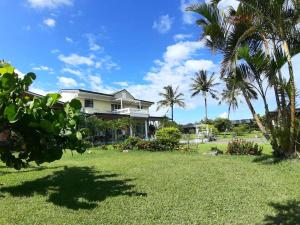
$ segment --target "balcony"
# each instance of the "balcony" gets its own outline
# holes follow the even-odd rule
[[[120,109],[113,111],[113,113],[126,115],[130,115],[131,117],[135,117],[146,118],[150,115],[149,114],[148,110],[139,109],[131,108],[122,108],[124,109]]]

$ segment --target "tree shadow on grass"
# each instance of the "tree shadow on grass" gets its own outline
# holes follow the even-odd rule
[[[300,223],[300,202],[295,200],[293,200],[285,203],[286,204],[280,203],[270,203],[270,206],[274,208],[276,213],[275,215],[267,215],[264,220],[264,225],[299,225]]]
[[[147,194],[138,192],[132,190],[135,186],[131,183],[134,179],[117,179],[118,175],[116,174],[98,174],[93,168],[87,167],[65,167],[64,170],[57,171],[52,174],[45,177],[30,181],[25,182],[18,186],[4,187],[0,188],[2,193],[8,193],[15,197],[29,197],[37,194],[49,197],[47,201],[59,206],[75,210],[82,209],[92,209],[97,207],[98,203],[110,197],[123,195],[130,196],[147,196]]]
[[[55,170],[63,167],[61,166],[52,167],[40,166],[30,166],[26,168],[21,170],[17,170],[13,169],[13,171],[0,171],[0,177],[1,175],[12,174],[18,174],[30,172],[36,171],[51,170]],[[8,167],[6,166],[0,166],[0,170],[3,169],[8,169]]]
[[[255,158],[253,158],[255,159],[251,162],[258,163],[269,165],[276,164],[281,162],[285,159],[277,158],[276,158],[270,155],[263,155],[259,156]]]

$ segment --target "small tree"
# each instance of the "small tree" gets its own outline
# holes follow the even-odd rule
[[[59,102],[60,94],[49,94],[43,97],[33,99],[25,95],[25,93],[36,77],[34,73],[29,73],[25,75],[23,79],[19,78],[11,65],[2,62],[0,65],[0,159],[9,167],[13,167],[19,169],[26,167],[28,163],[34,161],[39,165],[45,162],[51,162],[61,158],[64,149],[70,149],[82,153],[87,149],[83,141],[84,129],[79,129],[77,125],[80,115],[81,104],[77,99],[65,104],[59,109],[52,108]]]
[[[232,128],[232,124],[230,120],[221,118],[216,118],[218,119],[215,119],[213,123],[214,127],[216,127],[217,128],[219,132],[225,132],[226,130],[230,130]]]

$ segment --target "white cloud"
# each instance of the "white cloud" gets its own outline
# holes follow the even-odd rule
[[[82,78],[83,76],[82,72],[81,71],[68,68],[64,68],[60,71],[63,73],[67,73],[78,76],[78,77]]]
[[[184,60],[191,58],[197,50],[203,48],[203,43],[199,42],[195,42],[187,41],[185,42],[180,42],[173,45],[167,47],[167,50],[164,55],[164,60],[169,63],[173,63],[175,64]]]
[[[56,49],[55,49],[51,50],[52,55],[53,54],[56,54],[60,52],[60,50]]]
[[[173,39],[176,41],[183,41],[183,40],[191,38],[193,35],[191,34],[177,34],[173,36]]]
[[[53,69],[49,67],[45,66],[37,66],[39,67],[34,67],[31,69],[38,71],[44,71],[53,72]]]
[[[188,24],[189,25],[194,24],[196,19],[195,18],[194,14],[192,12],[188,12],[187,13],[186,8],[194,4],[196,4],[200,2],[196,0],[181,0],[180,9],[182,13],[182,19],[184,24]]]
[[[58,84],[59,86],[64,88],[75,87],[78,85],[76,81],[72,78],[64,77],[58,77]]]
[[[73,43],[73,39],[72,39],[69,37],[65,37],[66,42]]]
[[[191,79],[197,70],[201,69],[211,71],[217,70],[217,66],[212,61],[204,59],[196,59],[197,54],[203,46],[200,42],[186,42],[181,42],[174,45],[168,46],[163,56],[163,60],[156,60],[154,68],[149,71],[144,78],[145,84],[133,84],[128,86],[127,88],[135,97],[156,102],[161,99],[158,92],[162,92],[164,86],[171,85],[175,88],[179,85],[179,91],[185,94],[184,95],[186,105],[186,109],[189,110],[203,105],[202,97],[194,98],[189,97],[191,93],[190,91]],[[168,109],[163,109],[156,113],[156,104],[149,109],[152,115],[164,115]]]
[[[114,82],[114,84],[115,84],[122,87],[128,87],[129,85],[129,83],[127,82]]]
[[[227,119],[228,117],[228,113],[226,112],[221,113],[219,116],[218,114],[218,118]]]
[[[56,22],[53,18],[46,18],[48,19],[44,19],[43,22],[43,23],[49,27],[53,28],[54,26],[55,28]]]
[[[88,78],[90,85],[91,89],[94,91],[96,91],[104,93],[111,93],[115,91],[113,88],[104,86],[103,82],[101,78],[101,76],[95,75],[89,75]]]
[[[167,14],[168,15],[163,15],[156,21],[154,21],[152,28],[155,29],[159,32],[162,33],[166,33],[171,29],[173,21],[173,19]]]
[[[108,70],[109,71],[114,70],[118,70],[120,69],[119,65],[112,60],[111,56],[107,55],[105,56],[100,59],[95,64],[95,68],[98,69]]]
[[[73,0],[27,0],[28,4],[33,8],[42,9],[48,8],[49,9],[53,9],[57,8],[61,6],[69,6],[73,5]]]
[[[237,0],[223,0],[218,4],[218,8],[222,10],[222,9],[225,10],[229,8],[229,7],[233,7],[236,11],[237,7],[238,9],[239,3]]]
[[[85,35],[87,37],[90,51],[102,51],[104,50],[103,47],[102,47],[96,43],[96,39],[95,35],[94,35],[90,33]]]
[[[59,60],[67,64],[74,66],[85,65],[90,66],[94,65],[93,56],[91,56],[87,57],[78,55],[73,53],[68,56],[61,54],[58,56]]]
[[[215,65],[211,60],[189,60],[185,62],[185,67],[188,73],[189,72],[196,72],[204,68],[208,69],[206,70],[210,70],[214,69]]]

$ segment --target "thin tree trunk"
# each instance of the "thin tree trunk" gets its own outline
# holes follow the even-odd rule
[[[269,140],[270,140],[270,137],[264,126],[261,121],[254,108],[249,98],[245,92],[244,90],[243,93],[244,97],[249,109],[251,112],[253,116],[253,118],[256,122],[259,128],[263,134],[266,139]]]
[[[227,119],[230,120],[230,108],[229,106],[228,111]]]
[[[171,119],[173,122],[173,109],[174,111],[173,107],[174,108],[172,103],[171,108]]]
[[[204,95],[205,103],[205,122],[207,123],[208,118],[207,113],[207,96],[206,91]]]
[[[295,97],[296,93],[294,79],[294,74],[293,70],[292,59],[287,42],[285,40],[283,43],[283,48],[287,57],[289,72],[290,77],[289,81],[291,90],[290,97],[290,118],[291,122],[290,127],[290,142],[288,156],[294,152],[295,142],[295,124],[296,120],[295,115],[295,107],[296,109],[295,102]]]

